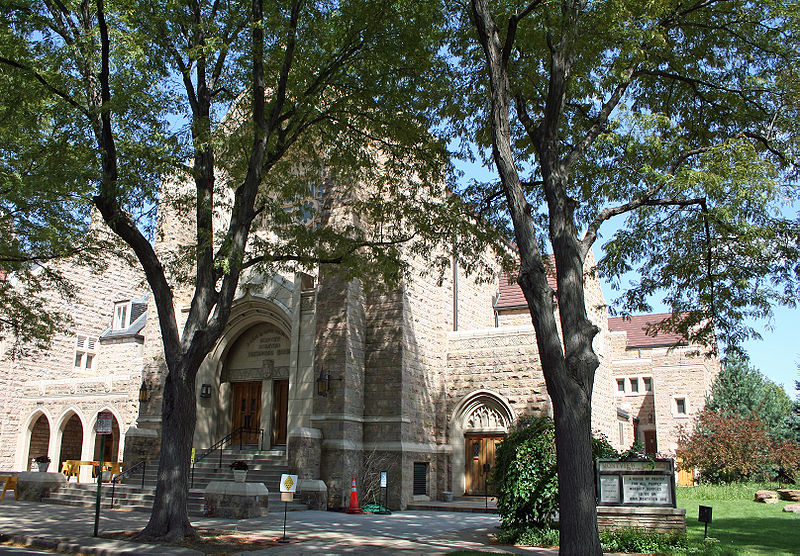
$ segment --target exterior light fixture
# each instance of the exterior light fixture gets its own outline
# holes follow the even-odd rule
[[[328,393],[330,389],[330,375],[325,372],[324,368],[321,368],[319,376],[316,381],[317,389],[317,394],[323,397],[327,397]]]
[[[648,423],[652,424],[653,422],[654,424],[654,415],[653,413],[649,413],[648,416]]]
[[[210,398],[211,396],[211,385],[209,384],[203,384],[201,385],[200,394],[200,398]]]
[[[149,399],[149,391],[150,389],[145,381],[143,381],[140,387],[139,392],[139,402],[147,402]]]

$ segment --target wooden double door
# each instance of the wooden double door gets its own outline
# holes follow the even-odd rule
[[[495,461],[495,451],[504,438],[503,434],[466,434],[465,439],[465,494],[475,496],[495,495],[494,486],[491,482],[487,485],[489,474],[494,467]]]
[[[261,435],[262,381],[253,381],[251,382],[232,382],[232,393],[231,418],[233,437],[232,442],[249,445],[262,445]],[[286,445],[288,406],[288,380],[273,380],[272,429],[269,434],[272,445]]]

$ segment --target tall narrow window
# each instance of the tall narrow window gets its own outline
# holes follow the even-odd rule
[[[637,378],[632,378],[630,379],[631,393],[638,393],[639,391],[639,382]]]
[[[96,339],[88,336],[89,335],[77,335],[75,349],[73,365],[76,369],[89,370],[93,369],[95,357]]]
[[[113,325],[113,330],[122,330],[127,328],[130,324],[130,310],[131,302],[128,300],[115,303]]]
[[[414,462],[413,467],[413,495],[427,495],[427,482],[428,462]]]
[[[648,377],[644,378],[643,379],[644,390],[647,392],[651,392],[652,390],[652,379]]]

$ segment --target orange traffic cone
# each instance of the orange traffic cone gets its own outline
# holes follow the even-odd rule
[[[351,514],[362,514],[363,512],[359,506],[358,497],[356,486],[356,479],[352,477],[352,482],[350,498],[350,505],[346,512],[346,513]]]

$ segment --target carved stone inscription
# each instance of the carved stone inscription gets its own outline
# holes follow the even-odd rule
[[[281,335],[266,334],[254,338],[248,346],[247,358],[254,359],[279,355],[285,355],[289,353],[289,348],[285,346],[285,337]]]
[[[288,375],[290,340],[281,330],[271,323],[262,323],[254,326],[243,333],[235,342],[228,354],[224,366],[222,382],[235,381],[265,380],[275,378],[286,378]]]

